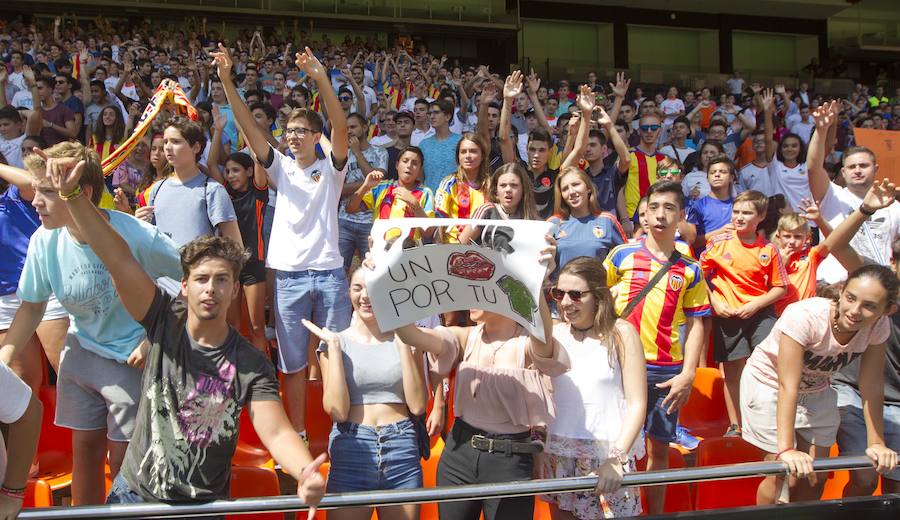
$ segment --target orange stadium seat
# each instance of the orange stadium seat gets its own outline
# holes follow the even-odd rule
[[[680,424],[689,429],[693,435],[704,438],[722,435],[728,427],[728,420],[724,397],[724,380],[718,368],[708,368],[700,367],[696,371],[693,387],[689,400],[680,410],[679,419]]]
[[[29,479],[26,485],[25,496],[22,505],[23,508],[40,508],[53,506],[52,491],[46,481],[33,479]]]
[[[829,472],[825,485],[821,499],[825,500],[842,499],[844,488],[851,478],[848,470],[842,470]],[[838,457],[840,454],[836,444],[830,448],[829,457]],[[879,478],[877,486],[872,496],[881,496],[881,478]]]
[[[278,477],[274,469],[259,467],[249,467],[233,466],[230,484],[230,492],[232,499],[274,496],[280,495],[280,486]],[[258,520],[283,520],[283,513],[256,513],[251,517]],[[226,515],[226,519],[233,520],[240,520],[248,515]]]
[[[668,513],[690,511],[693,509],[692,504],[690,484],[671,484],[666,486],[666,493],[664,505],[664,512]],[[685,468],[685,460],[680,450],[670,446],[668,450],[668,461],[670,469]],[[646,471],[647,456],[637,461],[636,465],[638,471]],[[646,515],[647,507],[645,495],[642,491],[641,496],[641,506]]]
[[[307,382],[306,405],[306,428],[310,451],[314,458],[320,454],[327,452],[329,436],[332,428],[332,418],[324,411],[322,403],[323,393],[322,380],[311,380]]]
[[[43,417],[37,451],[37,456],[39,468],[36,480],[42,481],[54,491],[70,486],[72,478],[72,436],[70,430],[56,426],[54,422],[56,406],[56,386],[42,386],[39,392],[39,397],[43,405]]]
[[[763,480],[762,476],[739,479],[699,482],[695,483],[693,487],[694,495],[694,509],[699,510],[756,505],[756,492],[758,484]],[[702,440],[697,450],[697,466],[710,466],[762,461],[765,453],[758,448],[737,437],[717,437]]]
[[[248,411],[245,407],[241,413],[240,419],[238,443],[232,461],[232,465],[240,466],[273,467],[274,463],[271,456],[259,438],[250,420]]]

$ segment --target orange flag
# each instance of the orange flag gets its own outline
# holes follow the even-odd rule
[[[872,150],[875,154],[878,167],[877,178],[881,179],[886,177],[896,184],[900,185],[900,131],[877,130],[873,129],[853,128],[856,145],[864,146]]]

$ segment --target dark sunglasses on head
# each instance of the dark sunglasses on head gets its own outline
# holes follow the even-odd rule
[[[656,131],[660,129],[662,125],[658,124],[653,124],[651,125],[640,125],[640,129],[645,132],[650,131]]]
[[[584,296],[588,295],[591,291],[578,291],[574,290],[564,291],[557,288],[550,288],[550,294],[551,298],[557,301],[563,301],[564,296],[568,294],[569,298],[574,302],[580,302]]]

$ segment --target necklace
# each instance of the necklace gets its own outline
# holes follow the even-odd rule
[[[832,330],[834,335],[840,334],[841,330],[838,321],[838,313],[837,304],[835,304],[834,312],[832,318]]]
[[[582,341],[586,338],[589,333],[593,331],[594,327],[592,325],[586,328],[579,328],[570,323],[570,330],[580,333]],[[574,338],[574,333],[573,336]]]

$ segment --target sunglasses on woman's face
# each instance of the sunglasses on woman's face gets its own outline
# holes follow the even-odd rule
[[[575,303],[581,302],[582,298],[590,293],[590,291],[582,291],[572,290],[566,291],[556,288],[550,288],[550,296],[556,301],[562,301],[567,294],[572,302],[577,302]]]

